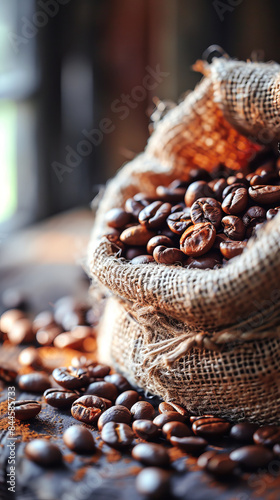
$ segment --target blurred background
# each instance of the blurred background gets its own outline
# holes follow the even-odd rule
[[[279,31],[280,3],[274,0],[118,0],[1,0],[0,16],[0,248],[1,253],[0,276],[3,289],[18,282],[19,266],[36,262],[67,262],[69,249],[75,248],[73,260],[85,246],[92,222],[89,205],[102,184],[126,161],[144,149],[148,136],[149,115],[153,109],[153,97],[176,100],[186,91],[194,87],[200,76],[191,70],[192,65],[211,44],[219,44],[230,56],[244,59],[249,58],[253,51],[263,50],[264,59],[279,61],[280,35]],[[84,236],[73,242],[73,236]]]

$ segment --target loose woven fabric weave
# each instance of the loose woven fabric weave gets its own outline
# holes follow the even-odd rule
[[[242,169],[263,144],[280,140],[280,67],[275,63],[258,63],[233,61],[221,58],[208,65],[200,62],[195,66],[206,74],[195,90],[165,116],[152,135],[144,152],[131,162],[125,165],[108,184],[98,210],[89,251],[89,273],[99,285],[104,287],[108,297],[99,335],[100,355],[108,360],[133,383],[167,400],[178,402],[197,415],[208,412],[229,418],[264,423],[280,423],[280,395],[280,215],[267,224],[255,241],[251,240],[242,255],[232,260],[222,269],[205,271],[153,264],[134,265],[116,256],[108,239],[99,237],[105,232],[105,214],[110,208],[124,205],[126,199],[140,191],[153,195],[157,185],[166,185],[176,178],[187,179],[188,169],[198,166],[211,170],[220,162],[231,168]]]

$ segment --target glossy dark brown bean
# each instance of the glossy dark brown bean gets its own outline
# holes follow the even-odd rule
[[[156,201],[144,208],[140,213],[138,219],[141,225],[142,225],[148,229],[152,230],[160,228],[164,223],[166,219],[169,215],[171,211],[172,205],[169,203],[163,203],[160,201]]]
[[[254,174],[250,180],[250,185],[253,186],[258,185],[271,184],[278,179],[278,172],[274,165],[269,163],[265,165],[260,166],[262,167],[257,168]]]
[[[11,329],[15,322],[21,319],[25,318],[25,316],[24,312],[18,309],[9,309],[2,314],[0,318],[1,320],[1,331],[4,333],[8,333]]]
[[[251,423],[247,422],[236,423],[231,429],[230,432],[230,437],[231,437],[238,441],[245,443],[253,443],[253,436],[254,432],[258,429],[258,425],[256,424]]]
[[[174,246],[174,242],[168,237],[164,235],[158,235],[156,236],[155,236],[148,241],[147,246],[147,250],[148,254],[152,255],[155,248],[162,245],[166,247],[172,247]]]
[[[105,411],[100,417],[98,421],[98,427],[99,431],[101,431],[105,424],[109,422],[113,422],[129,424],[131,421],[132,416],[130,412],[125,406],[119,405],[115,405]]]
[[[256,225],[264,222],[266,218],[266,212],[264,208],[262,207],[256,206],[252,206],[247,210],[242,219],[244,224],[246,228],[246,238],[247,238],[251,237],[253,230]]]
[[[173,436],[180,437],[184,437],[191,436],[192,434],[191,430],[187,427],[187,425],[181,422],[176,422],[172,421],[167,423],[162,427],[162,433],[166,439],[171,440],[169,439]]]
[[[135,200],[134,198],[130,198],[126,200],[125,207],[126,212],[132,214],[135,219],[138,219],[139,214],[143,209],[143,208],[149,204],[145,199],[141,200]]]
[[[236,190],[227,195],[222,204],[222,208],[224,212],[230,215],[237,215],[244,211],[246,209],[248,202],[248,194],[247,189],[243,187]]]
[[[224,190],[227,186],[227,183],[225,179],[223,178],[219,178],[221,179],[215,179],[209,183],[210,188],[213,190],[215,197],[218,200],[222,200],[222,195]]]
[[[133,421],[132,428],[133,430],[136,435],[140,438],[147,441],[153,440],[157,438],[159,434],[159,428],[150,420],[140,419]]]
[[[266,213],[266,219],[269,220],[273,219],[279,212],[280,211],[280,207],[277,207],[269,209]]]
[[[230,259],[236,256],[241,254],[246,247],[247,246],[247,242],[243,241],[227,241],[220,243],[220,250],[225,259]]]
[[[138,246],[145,246],[152,237],[156,235],[155,232],[152,231],[148,229],[144,226],[139,224],[128,228],[123,231],[120,236],[120,241],[127,245]]]
[[[54,379],[58,384],[64,388],[69,389],[78,389],[86,386],[89,382],[89,378],[87,369],[82,368],[66,367],[60,367],[62,368],[57,368],[53,370],[52,375]]]
[[[214,249],[211,249],[210,251],[200,257],[189,257],[185,263],[185,267],[189,269],[212,269],[221,267],[222,261],[222,256],[220,252]]]
[[[107,406],[105,402],[100,398],[96,396],[92,395],[84,395],[76,400],[72,405],[71,409],[71,413],[74,418],[78,420],[87,424],[94,424],[99,418],[102,412],[106,411]]]
[[[216,437],[225,435],[229,433],[231,426],[231,424],[225,420],[221,418],[215,417],[209,418],[204,418],[202,417],[194,422],[192,425],[192,429],[194,434],[205,438]]]
[[[132,406],[130,410],[133,417],[133,420],[143,419],[148,420],[153,420],[156,414],[154,407],[148,402],[144,401],[138,401]]]
[[[160,500],[164,498],[169,498],[170,486],[170,475],[168,472],[157,467],[147,467],[141,471],[138,475],[136,479],[136,488],[139,493],[147,498]]]
[[[123,392],[117,397],[116,402],[115,400],[116,405],[120,405],[124,406],[130,410],[130,409],[135,403],[139,401],[140,397],[140,396],[136,391],[132,390],[128,390],[128,391]]]
[[[8,339],[11,343],[16,344],[27,343],[33,341],[34,337],[33,326],[32,328],[32,323],[29,319],[25,318],[21,318],[23,319],[19,319],[15,322],[13,324],[7,333]]]
[[[195,201],[191,207],[191,219],[194,224],[206,222],[212,223],[216,229],[220,226],[220,224],[222,217],[222,212],[221,205],[218,201],[213,198],[200,198]]]
[[[169,455],[165,447],[161,445],[152,443],[140,443],[133,448],[132,452],[132,456],[134,459],[139,461],[145,465],[152,466],[164,467],[168,466],[170,462]]]
[[[45,467],[52,467],[62,462],[62,455],[58,447],[49,441],[42,439],[35,439],[28,443],[25,448],[25,453],[26,457],[39,465]]]
[[[262,445],[270,447],[272,447],[276,444],[280,444],[280,427],[275,425],[266,425],[268,426],[263,426],[256,430],[253,436],[253,438],[254,442],[258,445]]]
[[[191,415],[190,418],[190,423],[192,424],[196,421],[202,418],[206,419],[207,418],[212,418],[215,416],[211,414],[205,414],[203,415],[198,416],[194,415]]]
[[[180,248],[186,255],[198,257],[204,254],[210,250],[214,243],[216,235],[216,231],[214,226],[208,222],[206,223],[202,223],[196,224],[190,227],[185,231],[181,237],[180,242]]]
[[[237,449],[231,452],[230,455],[231,460],[236,462],[245,470],[251,471],[256,470],[260,468],[266,467],[269,463],[274,457],[273,452],[264,446],[258,445],[249,445]]]
[[[200,456],[197,462],[197,465],[213,475],[220,477],[226,477],[232,475],[236,468],[236,464],[230,457],[227,453],[219,453],[207,452]]]
[[[126,378],[122,375],[117,373],[113,373],[115,374],[108,375],[103,379],[107,382],[109,382],[115,385],[120,393],[128,390],[132,389],[131,385],[130,384]]]
[[[161,414],[154,418],[153,422],[156,425],[160,428],[162,428],[166,423],[171,422],[181,422],[185,423],[186,421],[186,416],[182,415],[176,411],[169,411]]]
[[[242,189],[244,188],[244,184],[240,183],[234,183],[229,185],[223,190],[222,196],[223,200],[230,194],[235,192],[238,189]]]
[[[166,222],[169,228],[173,233],[178,235],[182,235],[185,230],[192,225],[192,221],[189,214],[184,211],[180,211],[172,213],[167,217]]]
[[[105,218],[105,219],[108,226],[118,229],[122,228],[131,222],[131,214],[120,208],[114,208],[108,211]]]
[[[30,372],[32,373],[25,374],[20,376],[19,379],[18,384],[19,386],[23,391],[35,393],[43,393],[46,389],[50,387],[50,380],[47,374],[38,372]]]
[[[103,397],[112,401],[115,401],[118,395],[118,391],[117,387],[113,384],[104,380],[104,381],[93,382],[87,387],[86,392],[88,394],[97,395],[95,396]]]
[[[223,230],[227,237],[231,239],[231,240],[240,241],[244,239],[246,229],[244,224],[241,218],[238,217],[233,215],[223,217],[221,223],[223,227]]]
[[[265,205],[272,204],[280,202],[280,186],[268,185],[258,185],[254,186],[249,187],[249,195],[253,201]]]
[[[70,408],[74,401],[79,398],[79,393],[69,390],[61,388],[49,388],[44,392],[43,396],[46,403],[55,408],[64,410]]]
[[[182,415],[186,417],[188,417],[189,413],[186,409],[179,405],[175,403],[171,402],[166,402],[164,401],[160,403],[158,409],[160,413],[165,413],[171,411],[176,411]]]
[[[158,186],[156,190],[156,193],[158,197],[161,201],[172,203],[177,203],[184,200],[184,197],[186,192],[186,188],[182,187],[170,187]]]
[[[95,444],[94,439],[92,433],[88,429],[81,425],[73,425],[64,432],[63,436],[63,440],[66,446],[72,451],[76,453],[85,454],[92,453],[95,449]]]
[[[14,382],[16,379],[18,374],[17,370],[16,370],[8,363],[1,362],[0,369],[0,379],[7,383],[12,382]]]
[[[35,417],[41,410],[41,405],[39,402],[32,400],[19,400],[21,401],[16,401],[14,405],[15,418],[19,420],[27,420]]]
[[[103,364],[95,363],[91,365],[88,365],[87,367],[88,373],[90,380],[95,381],[92,379],[99,378],[103,378],[109,374],[111,369],[111,367],[107,365]]]
[[[208,443],[207,442],[204,438],[193,436],[180,437],[176,436],[171,436],[170,441],[173,446],[176,446],[183,451],[187,453],[194,454],[198,454],[202,452],[206,447]]]
[[[146,264],[154,263],[155,261],[152,255],[141,255],[136,257],[131,260],[131,264],[135,265],[139,265]]]
[[[213,191],[207,183],[207,182],[202,180],[198,180],[190,184],[186,192],[185,197],[185,203],[187,207],[191,207],[196,200],[200,198],[210,197],[211,198],[215,198],[214,193]]]
[[[160,245],[162,246],[158,246],[154,249],[153,256],[154,260],[158,263],[160,264],[169,265],[182,264],[185,260],[185,254],[180,250],[176,248],[168,248],[164,246]]]
[[[101,433],[101,437],[104,442],[110,446],[117,449],[121,449],[130,446],[132,443],[134,438],[134,434],[131,428],[127,424],[123,423],[119,423],[111,421],[105,424],[102,429]]]

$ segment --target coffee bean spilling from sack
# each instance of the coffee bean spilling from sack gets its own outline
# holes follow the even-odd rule
[[[241,254],[246,247],[248,239],[256,235],[261,225],[275,217],[280,209],[280,186],[279,167],[274,159],[267,159],[251,173],[234,172],[220,165],[212,175],[202,169],[190,170],[188,183],[176,179],[168,187],[158,186],[154,198],[141,192],[126,201],[124,209],[114,208],[107,213],[106,220],[109,229],[105,236],[111,241],[118,255],[127,259],[133,264],[142,264],[155,263],[169,265],[177,264],[186,268],[212,269],[221,267],[234,257]]]

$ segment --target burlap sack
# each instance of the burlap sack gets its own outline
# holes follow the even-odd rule
[[[280,68],[276,63],[263,64],[233,61],[221,58],[208,65],[198,63],[197,67],[206,75],[194,91],[164,117],[150,138],[145,152],[123,167],[108,185],[98,211],[89,251],[90,275],[109,293],[100,330],[100,356],[109,360],[135,384],[165,399],[178,402],[196,414],[210,412],[233,420],[244,419],[261,423],[279,423],[280,395],[280,321],[280,215],[268,223],[255,241],[251,240],[242,255],[234,259],[224,268],[217,270],[188,270],[175,266],[169,267],[155,264],[133,265],[123,259],[117,258],[107,238],[98,239],[105,229],[104,217],[107,210],[115,206],[123,206],[126,199],[140,190],[154,195],[157,184],[166,185],[175,178],[185,178],[189,169],[199,165],[210,170],[220,162],[231,168],[241,168],[266,143],[280,139]]]

